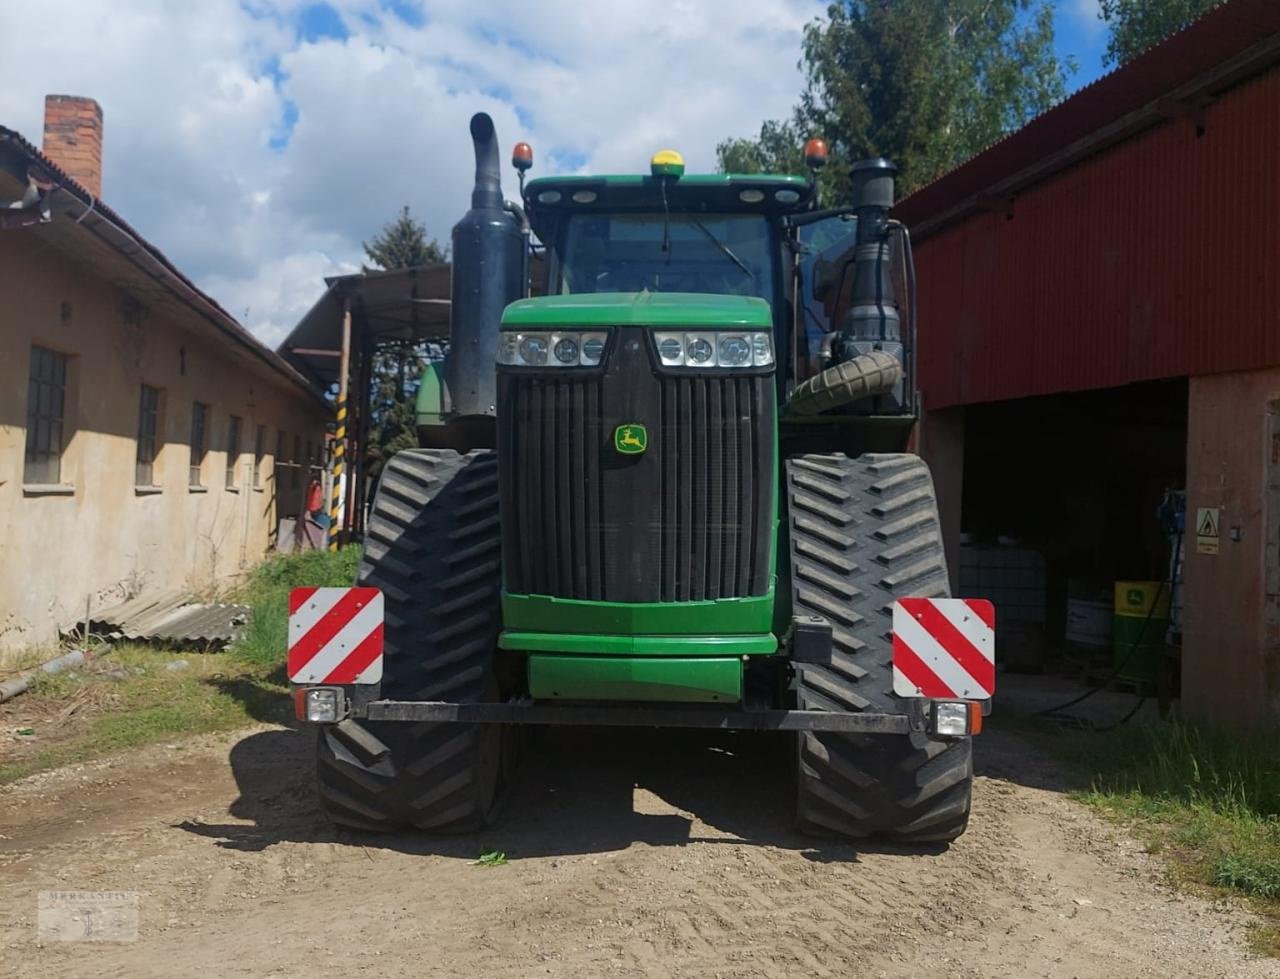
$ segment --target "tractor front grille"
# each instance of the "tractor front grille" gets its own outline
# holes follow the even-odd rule
[[[617,330],[603,373],[504,371],[499,375],[499,452],[505,588],[510,592],[613,602],[672,602],[761,595],[769,588],[775,483],[775,394],[771,375],[661,375],[652,367],[645,330]],[[648,431],[648,449],[641,455],[618,454],[613,442],[617,425],[642,423]]]

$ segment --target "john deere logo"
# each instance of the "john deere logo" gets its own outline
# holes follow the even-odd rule
[[[616,450],[622,454],[640,454],[646,451],[647,445],[647,431],[644,425],[636,423],[629,423],[618,426],[615,431],[614,441]]]

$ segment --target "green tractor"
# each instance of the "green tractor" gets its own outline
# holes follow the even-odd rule
[[[776,731],[794,742],[796,818],[800,829],[817,835],[948,842],[964,831],[970,813],[972,736],[979,730],[988,690],[981,663],[942,697],[895,678],[894,617],[902,599],[946,599],[949,584],[931,476],[923,460],[904,451],[916,416],[912,306],[901,320],[896,295],[913,284],[906,231],[889,219],[894,169],[882,159],[854,166],[852,206],[818,211],[812,176],[689,174],[671,150],[655,155],[648,175],[549,177],[524,181],[533,157],[524,143],[515,148],[524,206],[502,201],[493,122],[481,113],[470,124],[478,164],[471,210],[454,229],[451,343],[446,363],[424,379],[418,404],[422,448],[399,453],[386,466],[371,509],[358,583],[383,605],[381,670],[311,673],[290,668],[301,718],[318,722],[318,787],[322,807],[335,824],[367,830],[470,831],[492,822],[512,779],[520,730],[529,725],[644,726]],[[825,162],[825,145],[812,140],[805,151],[814,170]],[[990,661],[990,637],[974,643]],[[541,270],[530,297],[530,266]]]

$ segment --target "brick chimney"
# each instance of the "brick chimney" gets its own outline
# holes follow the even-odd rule
[[[45,102],[43,153],[97,198],[101,196],[103,117],[101,106],[91,98],[62,95],[47,95]]]

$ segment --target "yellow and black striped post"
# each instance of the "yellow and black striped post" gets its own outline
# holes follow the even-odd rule
[[[331,474],[332,483],[328,533],[328,550],[334,551],[338,550],[340,539],[339,525],[343,507],[343,478],[346,467],[346,439],[348,383],[350,364],[351,329],[351,316],[349,299],[344,299],[339,388],[336,410],[336,420],[334,446],[332,455]]]

